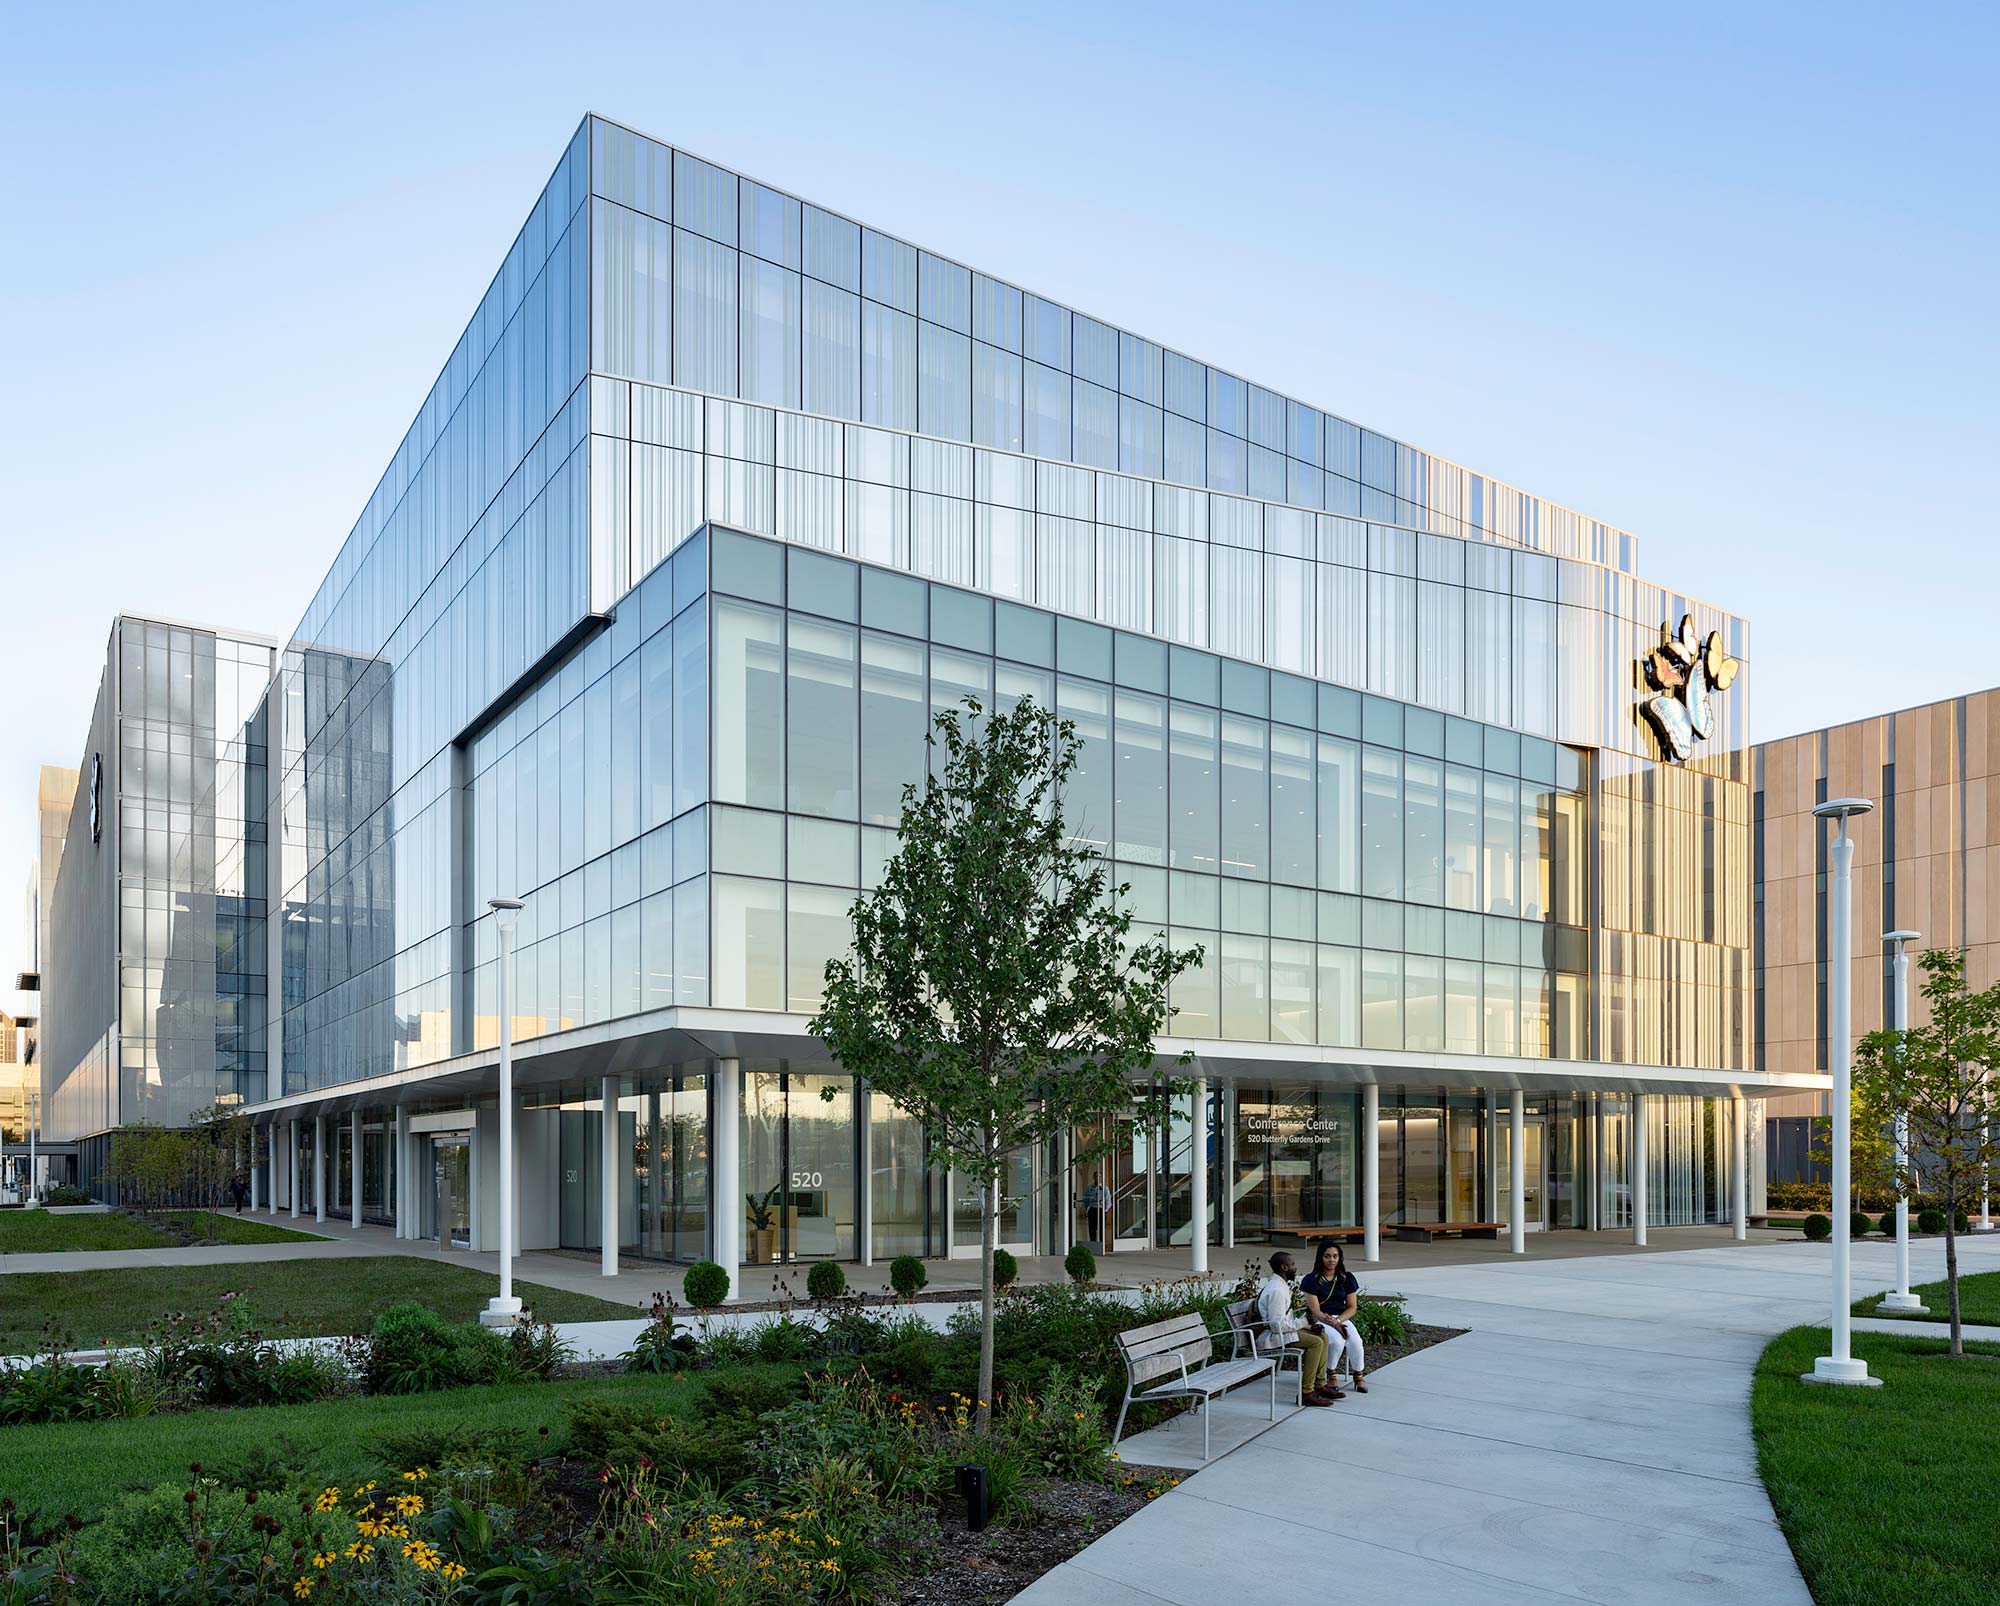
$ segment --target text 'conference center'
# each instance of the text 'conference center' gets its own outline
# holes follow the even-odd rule
[[[1164,1131],[1131,1120],[1014,1158],[1001,1239],[1020,1252],[1260,1243],[1335,1227],[1507,1222],[1518,1171],[1527,1229],[1632,1227],[1732,1221],[1761,1206],[1761,1094],[1824,1088],[1825,1077],[1754,1071],[1747,639],[1741,619],[1637,578],[1633,537],[594,117],[583,122],[235,739],[240,875],[181,883],[176,832],[216,821],[174,799],[168,763],[132,778],[134,698],[114,658],[84,771],[107,755],[101,843],[77,802],[61,872],[122,852],[121,981],[103,1021],[71,1017],[56,1080],[88,1077],[92,1098],[50,1096],[94,1176],[111,1126],[239,1098],[272,1139],[259,1202],[394,1223],[404,1235],[491,1249],[498,1242],[496,897],[522,898],[512,989],[520,1246],[597,1250],[656,1260],[874,1259],[977,1252],[977,1195],[929,1163],[915,1122],[843,1074],[806,1030],[854,898],[878,876],[933,713],[971,697],[1053,705],[1083,737],[1068,818],[1129,880],[1138,923],[1208,955],[1178,986],[1161,1061],[1192,1048],[1201,1081]],[[141,1017],[200,1021],[170,947],[203,900],[228,904],[232,989],[207,1052]],[[167,675],[204,633],[122,619]],[[128,930],[158,904],[165,963]],[[1103,1138],[1109,1154],[1079,1171],[1068,1155]]]

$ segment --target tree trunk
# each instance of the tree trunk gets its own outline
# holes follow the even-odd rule
[[[999,1159],[990,1129],[985,1146],[988,1154],[987,1174],[982,1180],[981,1335],[976,1408],[976,1429],[982,1436],[990,1430],[994,1359],[995,1315],[994,1254],[997,1243],[998,1205],[997,1175]]]
[[[1957,1196],[1954,1190],[1947,1193],[1945,1201],[1946,1271],[1949,1307],[1949,1356],[1959,1357],[1963,1356],[1960,1297],[1956,1253],[1956,1232]]]

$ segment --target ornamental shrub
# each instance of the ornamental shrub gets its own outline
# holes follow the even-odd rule
[[[1953,1226],[1955,1234],[1965,1234],[1969,1229],[1969,1219],[1967,1213],[1962,1210],[1954,1211]]]
[[[700,1261],[690,1267],[684,1279],[684,1293],[688,1303],[698,1310],[709,1310],[720,1306],[729,1296],[731,1285],[729,1274],[723,1267],[713,1261]]]
[[[898,1255],[892,1262],[890,1269],[890,1279],[892,1287],[899,1296],[906,1299],[911,1298],[927,1284],[928,1279],[927,1272],[920,1258],[910,1254]]]
[[[1894,1237],[1896,1230],[1896,1212],[1892,1209],[1882,1215],[1878,1224],[1880,1232],[1886,1236]]]
[[[39,1196],[42,1205],[51,1207],[66,1207],[87,1205],[95,1202],[87,1189],[71,1184],[59,1184],[44,1190]]]
[[[1926,1208],[1919,1213],[1918,1226],[1920,1232],[1929,1235],[1940,1234],[1944,1229],[1945,1219],[1942,1212],[1934,1208]]]
[[[1411,1321],[1401,1302],[1363,1296],[1357,1303],[1354,1321],[1365,1344],[1371,1346],[1396,1345],[1408,1342],[1411,1332]]]
[[[846,1282],[844,1271],[837,1262],[823,1261],[812,1266],[807,1275],[807,1289],[810,1296],[817,1300],[828,1300],[840,1297],[845,1292]]]
[[[1018,1276],[1018,1264],[1015,1256],[1009,1251],[1003,1248],[996,1248],[993,1257],[993,1281],[996,1289],[1005,1289],[1014,1283]]]
[[[1094,1255],[1087,1244],[1077,1243],[1071,1247],[1064,1259],[1064,1270],[1074,1284],[1082,1286],[1094,1283],[1096,1275],[1096,1263]]]
[[[1852,1238],[1861,1238],[1867,1236],[1874,1228],[1874,1220],[1862,1211],[1851,1212],[1850,1223],[1850,1234]],[[1893,1217],[1890,1223],[1890,1231],[1893,1232]]]
[[[1807,1216],[1803,1224],[1804,1233],[1807,1239],[1813,1241],[1822,1241],[1830,1238],[1832,1231],[1832,1223],[1830,1217],[1823,1213],[1816,1212]]]

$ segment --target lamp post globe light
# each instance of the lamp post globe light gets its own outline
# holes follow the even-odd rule
[[[1851,928],[1851,869],[1854,847],[1848,828],[1851,818],[1872,810],[1872,801],[1860,798],[1832,799],[1815,807],[1814,816],[1835,823],[1838,833],[1830,849],[1831,870],[1830,1047],[1832,1079],[1832,1202],[1833,1248],[1831,1304],[1832,1355],[1817,1358],[1812,1372],[1803,1375],[1804,1382],[1851,1386],[1880,1386],[1881,1380],[1869,1374],[1866,1362],[1851,1356],[1851,1012],[1850,1008]]]
[[[498,940],[497,969],[499,1136],[500,1148],[498,1174],[500,1197],[499,1291],[479,1317],[488,1327],[508,1327],[527,1319],[521,1301],[513,1294],[513,1266],[515,1235],[515,1164],[513,1122],[514,1111],[510,983],[514,932],[523,901],[513,898],[492,898],[488,905],[494,912]]]
[[[1878,1309],[1913,1315],[1927,1314],[1927,1309],[1909,1289],[1909,1206],[1907,1198],[1899,1194],[1895,1206],[1896,1246],[1896,1288],[1881,1299]],[[1883,941],[1891,946],[1893,961],[1893,1029],[1900,1032],[1908,1028],[1908,945],[1920,939],[1919,931],[1901,929],[1883,934]],[[1908,1115],[1899,1112],[1895,1125],[1895,1162],[1900,1173],[1908,1164]]]

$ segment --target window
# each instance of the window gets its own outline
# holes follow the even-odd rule
[[[720,599],[715,604],[714,796],[721,801],[775,809],[784,807],[783,694],[780,616],[772,610]]]
[[[796,812],[854,819],[857,810],[858,710],[856,695],[856,633],[854,628],[793,614],[788,627],[789,807]]]

